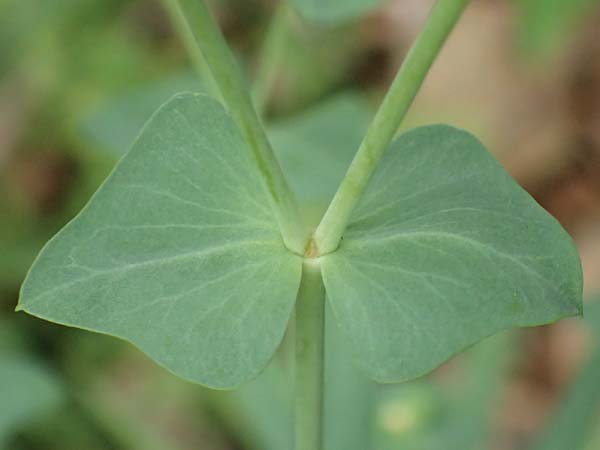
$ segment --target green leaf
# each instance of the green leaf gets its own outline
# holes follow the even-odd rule
[[[308,216],[309,222],[317,224],[340,183],[360,143],[372,116],[371,106],[362,95],[352,92],[346,92],[332,97],[301,113],[284,120],[276,121],[268,127],[269,136],[286,177]],[[158,106],[177,92],[188,90],[196,91],[201,88],[193,74],[178,74],[140,88],[119,99],[109,102],[86,119],[81,129],[84,138],[115,156],[121,156],[133,140],[145,121]]]
[[[545,57],[549,55],[555,50],[565,45],[569,41],[568,36],[576,30],[577,24],[581,21],[599,5],[598,0],[517,0],[517,5],[520,11],[519,26],[520,42],[526,52],[530,55]]]
[[[309,20],[317,22],[334,23],[346,22],[357,18],[371,10],[381,3],[381,0],[291,0],[291,2],[302,16]]]
[[[582,275],[578,254],[566,232],[526,193],[521,189],[477,140],[467,133],[447,126],[431,126],[417,129],[402,136],[385,155],[366,192],[353,213],[339,250],[321,258],[324,281],[334,313],[351,341],[360,365],[376,380],[386,382],[412,379],[428,372],[456,353],[498,331],[516,326],[532,326],[552,322],[562,317],[579,314],[581,310]]]
[[[301,273],[301,259],[285,249],[259,173],[237,128],[218,102],[203,95],[184,94],[176,97],[160,109],[146,126],[133,146],[78,217],[48,243],[36,261],[22,287],[19,309],[48,320],[116,336],[132,342],[160,364],[181,377],[216,388],[232,388],[253,377],[265,367],[281,340],[294,304]]]
[[[62,399],[62,394],[57,380],[47,369],[39,364],[28,359],[14,355],[2,354],[0,358],[0,410],[0,447],[7,436],[17,428],[26,425],[31,421],[49,412],[54,408],[59,406]]]

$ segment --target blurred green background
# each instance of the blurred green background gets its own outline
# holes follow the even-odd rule
[[[212,392],[174,378],[127,344],[111,338],[57,326],[14,312],[21,280],[44,242],[77,213],[128,147],[154,110],[178,91],[215,92],[201,59],[189,54],[170,21],[167,0],[0,0],[0,448],[14,450],[101,450],[292,450],[289,363],[283,348],[263,375],[237,392]],[[507,169],[574,237],[583,259],[587,316],[545,327],[505,333],[486,340],[423,379],[402,385],[375,386],[354,371],[346,346],[331,325],[327,339],[326,450],[600,450],[600,46],[600,2],[593,0],[474,0],[435,65],[403,128],[444,121],[468,129],[478,135]],[[223,0],[210,2],[246,74],[282,165],[313,223],[318,219],[352,157],[376,107],[432,5],[432,0],[382,0],[326,2],[291,0],[288,5],[266,0]]]

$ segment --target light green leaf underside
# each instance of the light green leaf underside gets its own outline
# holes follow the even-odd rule
[[[359,362],[374,379],[384,382],[407,380],[427,373],[454,354],[496,332],[511,327],[545,324],[580,312],[582,283],[579,257],[568,235],[501,167],[476,138],[463,131],[440,125],[416,129],[400,137],[385,155],[366,192],[354,212],[340,247],[336,252],[322,257],[322,268],[329,299],[338,321],[351,339]]]
[[[291,2],[296,8],[306,19],[317,22],[337,23],[351,20],[357,18],[371,10],[381,3],[381,0],[291,0]]]
[[[170,101],[153,116],[131,149],[79,216],[48,243],[41,253],[23,285],[19,307],[36,316],[60,323],[113,335],[130,341],[159,363],[181,377],[216,388],[231,388],[254,376],[265,367],[282,338],[295,300],[300,278],[301,260],[284,248],[269,201],[258,172],[236,127],[218,102],[202,95],[182,94]]]

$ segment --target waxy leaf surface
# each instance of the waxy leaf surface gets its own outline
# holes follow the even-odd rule
[[[387,152],[353,214],[338,251],[321,257],[324,281],[331,304],[338,321],[351,341],[359,362],[374,379],[384,382],[407,380],[425,374],[458,352],[492,334],[509,327],[545,324],[581,312],[581,271],[579,257],[570,238],[557,222],[536,203],[503,169],[478,141],[468,133],[446,126],[428,126],[406,133]]]
[[[235,125],[218,102],[203,95],[184,94],[174,98],[156,113],[111,175],[76,219],[64,228],[42,251],[23,285],[19,307],[36,316],[52,321],[121,337],[133,343],[159,363],[181,377],[216,388],[231,388],[256,375],[265,367],[281,340],[294,304],[301,274],[301,259],[285,249],[259,173]]]

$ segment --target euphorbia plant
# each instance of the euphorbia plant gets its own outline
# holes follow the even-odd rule
[[[439,0],[397,75],[325,215],[314,231],[307,227],[269,143],[238,68],[216,24],[201,0],[178,0],[177,6],[210,68],[225,105],[207,96],[188,93],[176,96],[157,111],[131,148],[81,213],[44,247],[23,285],[18,309],[54,322],[105,333],[128,340],[176,375],[216,389],[233,389],[263,371],[288,330],[295,335],[296,450],[319,450],[322,433],[324,306],[329,301],[336,320],[354,350],[357,363],[377,382],[398,382],[424,375],[459,351],[504,328],[544,324],[581,312],[581,271],[577,252],[563,228],[514,182],[477,139],[466,132],[442,125],[423,127],[392,139],[443,43],[469,1]]]

